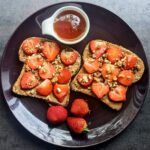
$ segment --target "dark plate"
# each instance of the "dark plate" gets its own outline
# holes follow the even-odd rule
[[[32,15],[28,18],[19,26],[11,37],[5,49],[2,60],[1,69],[1,80],[3,92],[4,96],[9,107],[12,112],[18,121],[30,132],[37,137],[49,143],[61,146],[70,147],[85,147],[101,143],[108,140],[112,138],[118,134],[122,131],[130,124],[137,114],[141,107],[145,98],[147,92],[148,86],[149,75],[147,61],[143,48],[140,42],[135,34],[128,25],[113,13],[105,9],[98,6],[93,5],[84,3],[62,3],[54,5],[42,9]],[[130,87],[127,94],[127,100],[124,105],[122,110],[118,112],[114,111],[110,109],[99,101],[98,100],[80,93],[71,92],[71,96],[70,100],[72,101],[74,98],[79,97],[87,99],[90,107],[92,111],[90,115],[86,119],[88,120],[89,128],[91,129],[89,133],[85,135],[76,136],[70,133],[65,124],[55,127],[48,126],[45,116],[48,106],[46,103],[34,99],[29,97],[18,96],[12,93],[11,88],[17,78],[19,74],[23,64],[18,60],[18,51],[19,47],[23,40],[29,37],[33,36],[48,37],[41,35],[40,23],[43,19],[49,16],[57,9],[61,7],[67,5],[77,5],[85,11],[89,17],[91,24],[90,32],[87,37],[83,41],[78,44],[71,46],[76,49],[82,54],[84,47],[88,41],[96,38],[101,39],[115,43],[123,46],[129,49],[141,57],[144,62],[145,66],[145,71],[143,76],[141,80],[137,83]]]

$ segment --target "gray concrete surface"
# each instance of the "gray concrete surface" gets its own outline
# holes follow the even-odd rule
[[[149,62],[150,60],[150,0],[125,0],[127,1],[119,0],[86,0],[85,2],[93,3],[94,4],[99,5],[113,12],[122,18],[135,32],[141,41],[143,45]],[[63,149],[50,145],[48,145],[33,137],[26,131],[20,125],[9,111],[1,95],[0,104],[0,150],[45,150],[49,149],[52,150],[59,149]],[[150,150],[150,91],[147,96],[146,100],[138,116],[134,122],[121,134],[112,140],[106,143],[92,148],[98,150]],[[2,55],[5,45],[10,36],[14,31],[17,26],[27,17],[39,9],[45,6],[53,4],[57,2],[62,2],[62,0],[30,0],[4,0],[0,0],[0,56]]]

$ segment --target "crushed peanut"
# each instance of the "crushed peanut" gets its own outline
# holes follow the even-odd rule
[[[61,91],[61,89],[59,88],[57,88],[57,92],[60,93]]]

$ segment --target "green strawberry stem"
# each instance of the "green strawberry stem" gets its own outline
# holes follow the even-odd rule
[[[83,132],[89,132],[90,131],[87,127],[85,128],[84,128]]]

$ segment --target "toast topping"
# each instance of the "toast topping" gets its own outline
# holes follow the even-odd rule
[[[92,55],[93,58],[98,58],[102,56],[105,52],[107,48],[107,44],[104,42],[92,40],[91,42],[90,40],[90,49],[93,54]]]
[[[119,109],[121,109],[122,105],[122,102],[126,100],[126,95],[127,87],[129,86],[140,79],[143,73],[144,67],[142,60],[137,56],[128,50],[122,47],[105,41],[97,40],[93,40],[89,42],[89,43],[86,47],[83,56],[84,63],[82,68],[72,83],[72,89],[76,91],[80,91],[89,95],[93,95],[93,94],[99,98],[106,104],[112,108]],[[121,102],[116,104],[114,102]],[[87,77],[90,76],[91,80]]]
[[[22,77],[20,83],[21,89],[28,90],[33,88],[37,86],[39,82],[38,81],[34,74],[31,72],[25,72]]]
[[[57,82],[54,86],[54,91],[53,89],[54,94],[58,99],[59,102],[63,102],[63,101],[65,97],[68,93],[69,89],[69,85],[61,84],[57,84]]]
[[[84,86],[82,87],[87,87],[91,85],[93,81],[93,75],[84,73],[83,74],[79,74],[77,77],[77,79],[80,85]]]
[[[121,85],[118,85],[118,86],[109,92],[109,96],[111,100],[116,102],[119,101],[125,101],[126,99],[126,94],[127,88]]]
[[[47,62],[48,63],[44,63],[44,64],[39,70],[39,76],[43,79],[52,79],[55,73],[55,69],[53,65],[52,64]]]
[[[48,102],[51,102],[56,104],[60,104],[64,106],[68,105],[69,97],[69,89],[70,91],[69,85],[71,78],[78,70],[81,62],[81,58],[78,52],[75,50],[71,48],[64,46],[59,46],[56,42],[50,41],[46,39],[34,37],[24,40],[19,50],[19,60],[25,63],[19,77],[15,83],[13,87],[13,91],[18,94],[28,96],[35,97],[43,99]]]
[[[54,61],[58,54],[59,54],[60,50],[60,49],[57,43],[53,42],[44,42],[43,47],[42,53],[44,54],[45,58],[47,58],[47,60],[51,62]]]
[[[33,55],[28,57],[26,60],[26,62],[25,62],[30,69],[34,69],[33,70],[38,68],[41,67],[44,61],[41,55],[37,55],[33,54]]]
[[[84,64],[83,66],[88,73],[93,73],[97,71],[98,71],[98,70],[100,66],[100,64],[98,60],[97,59],[93,60],[95,59],[88,59]]]
[[[78,57],[78,54],[74,51],[69,51],[69,49],[64,50],[62,51],[60,56],[61,60],[64,64],[68,66],[69,65],[73,65],[76,61]]]
[[[31,55],[37,53],[39,44],[40,44],[40,38],[34,37],[35,38],[30,39],[32,38],[27,39],[23,42],[21,47],[26,55]]]

